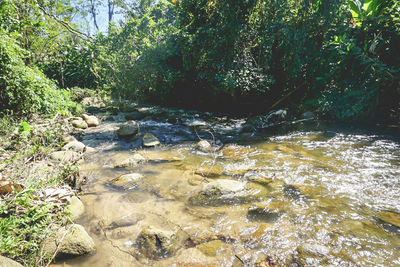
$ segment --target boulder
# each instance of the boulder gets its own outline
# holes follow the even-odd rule
[[[138,138],[139,134],[139,126],[135,121],[131,120],[126,122],[118,129],[117,133],[119,138],[124,139],[129,139]]]
[[[148,147],[153,147],[159,145],[160,145],[160,141],[152,134],[150,133],[146,133],[143,137],[143,146]]]
[[[19,263],[8,258],[4,257],[0,255],[0,267],[22,267],[24,266]]]
[[[223,147],[220,152],[222,153],[224,157],[231,158],[237,160],[243,159],[243,157],[245,157],[249,155],[250,153],[255,152],[255,149],[249,147],[237,145],[227,145]]]
[[[196,144],[194,146],[195,149],[205,152],[211,152],[213,150],[211,144],[206,140],[202,140],[200,141]]]
[[[110,185],[118,189],[124,190],[128,190],[136,188],[138,185],[138,181],[144,176],[138,173],[131,173],[129,174],[123,175],[112,180],[111,179]]]
[[[73,196],[69,201],[69,203],[66,208],[69,212],[71,215],[71,219],[74,220],[78,218],[85,212],[85,208],[83,204],[79,198],[75,196]]]
[[[74,142],[67,143],[67,144],[63,146],[62,150],[71,150],[77,152],[83,152],[85,150],[85,146],[82,142],[76,141],[72,141]]]
[[[60,228],[55,234],[51,236],[45,241],[43,250],[46,256],[52,256],[56,252],[56,258],[60,258],[73,257],[84,255],[95,251],[95,245],[92,239],[85,230],[83,226],[77,224],[73,224],[64,228]]]
[[[150,258],[155,259],[159,259],[167,257],[174,254],[183,244],[183,235],[176,230],[163,229],[152,226],[146,226],[140,233],[137,239],[137,243],[140,251],[145,255]]]
[[[77,119],[72,121],[71,122],[72,126],[79,129],[84,129],[88,128],[88,126],[86,122],[81,119]]]
[[[100,125],[100,120],[95,116],[90,116],[86,114],[83,114],[82,117],[86,123],[87,123],[88,127],[95,127],[99,125]]]
[[[137,153],[136,152],[133,156],[119,163],[114,166],[116,168],[126,168],[133,167],[137,165],[146,161],[146,160],[141,154]]]
[[[80,158],[80,154],[76,152],[69,150],[67,151],[57,151],[50,154],[50,158],[54,160],[63,161],[75,161],[79,159]]]

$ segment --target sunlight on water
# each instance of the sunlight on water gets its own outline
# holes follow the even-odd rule
[[[285,133],[260,133],[243,136],[239,131],[242,120],[215,119],[211,122],[193,116],[191,123],[213,125],[213,135],[201,128],[194,130],[191,125],[146,121],[141,124],[142,130],[156,134],[164,146],[153,149],[128,151],[133,145],[103,138],[99,152],[91,156],[82,167],[82,175],[87,175],[89,180],[82,198],[86,208],[85,216],[78,221],[89,230],[97,245],[97,252],[92,255],[69,261],[72,266],[202,266],[206,265],[227,266],[253,266],[258,262],[266,261],[267,256],[283,264],[302,264],[306,266],[400,266],[400,145],[398,141],[382,135],[328,129],[298,130]],[[173,233],[178,244],[164,256],[156,259],[141,247],[138,240],[146,227],[154,227],[168,233]],[[146,162],[123,168],[113,168],[116,164],[130,157],[137,152],[146,158]],[[198,135],[211,141],[215,141],[215,151],[200,151],[193,148]],[[140,173],[144,178],[132,182],[120,181],[118,185],[114,182],[126,173]],[[121,222],[121,218],[127,215],[134,216],[134,220]],[[226,145],[227,140],[232,140],[232,144]],[[109,127],[117,127],[110,122]],[[113,144],[120,149],[112,149]]]

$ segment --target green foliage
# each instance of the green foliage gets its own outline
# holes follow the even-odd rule
[[[42,241],[46,238],[48,232],[47,228],[52,221],[51,219],[52,215],[52,206],[44,202],[38,201],[33,197],[31,189],[26,189],[10,199],[6,199],[0,202],[0,253],[1,255],[22,261],[27,265],[35,266],[35,255],[39,255]]]
[[[44,113],[60,113],[65,114],[69,112],[68,110],[76,107],[76,104],[70,101],[68,92],[64,90],[60,90],[41,72],[35,67],[29,67],[23,62],[23,57],[27,52],[20,47],[15,40],[0,28],[0,110],[6,113],[11,112],[25,114],[37,112]]]

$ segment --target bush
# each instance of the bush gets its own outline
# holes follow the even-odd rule
[[[35,67],[27,66],[23,60],[27,52],[22,49],[12,37],[7,34],[4,30],[0,28],[0,111],[4,113],[13,113],[25,115],[37,112],[40,113],[57,113],[66,114],[78,106],[70,100],[68,91],[63,90],[59,90],[56,85],[43,74],[40,70]]]

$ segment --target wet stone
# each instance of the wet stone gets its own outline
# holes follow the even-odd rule
[[[327,247],[323,245],[318,244],[314,242],[310,243],[303,243],[297,247],[297,251],[299,255],[301,258],[312,257],[318,257],[316,258],[326,257],[330,255],[330,249]]]
[[[159,259],[167,257],[172,255],[182,246],[183,242],[183,235],[176,230],[163,229],[152,226],[148,226],[142,230],[137,239],[137,243],[140,251],[149,258],[155,259]]]
[[[119,138],[122,139],[134,139],[139,137],[139,126],[136,122],[132,120],[133,121],[128,121],[123,124],[118,130],[117,133]]]
[[[267,195],[267,190],[262,186],[255,184],[251,183],[247,183],[244,181],[238,181],[226,179],[220,179],[215,181],[205,184],[202,189],[199,193],[189,198],[189,202],[193,205],[214,205],[216,206],[225,204],[240,203],[246,203],[254,201],[261,199]]]
[[[134,203],[141,203],[146,201],[150,199],[150,195],[145,191],[143,192],[130,192],[123,195],[122,195],[120,199],[123,201]]]
[[[152,134],[150,133],[146,133],[143,137],[143,146],[148,147],[152,147],[160,145],[160,141]]]
[[[114,166],[116,168],[125,168],[134,167],[139,164],[142,163],[144,163],[146,160],[141,154],[137,153],[136,152],[133,156],[119,163]]]
[[[273,222],[277,220],[279,218],[280,214],[276,209],[272,209],[267,205],[259,204],[251,206],[248,210],[247,217],[250,221],[267,222]]]
[[[134,225],[145,218],[145,216],[141,214],[131,214],[123,216],[109,224],[108,229],[113,229],[121,227],[125,227],[129,226]]]
[[[51,153],[50,158],[54,160],[63,161],[75,161],[79,159],[80,158],[80,154],[76,152],[72,151],[68,150],[70,151],[58,151]]]
[[[141,120],[147,116],[149,114],[143,113],[145,112],[134,111],[126,114],[125,115],[125,119],[128,120]]]
[[[213,149],[211,145],[208,141],[204,140],[202,140],[200,141],[194,145],[194,148],[203,152],[209,152],[213,151]]]
[[[214,257],[224,250],[226,250],[230,249],[229,245],[220,240],[215,240],[208,242],[207,242],[199,245],[195,247],[200,251],[206,256],[210,257]]]
[[[283,191],[286,196],[294,200],[306,201],[306,197],[304,196],[299,188],[300,187],[298,187],[294,185],[284,185],[283,187]]]
[[[398,213],[393,212],[389,211],[381,211],[376,213],[379,220],[380,221],[384,223],[389,224],[385,228],[390,231],[400,233],[400,214]]]
[[[124,175],[123,175],[112,180],[111,181],[109,184],[113,187],[117,189],[126,190],[130,190],[135,188],[138,187],[138,181],[143,178],[143,175],[142,175],[138,173],[132,173]]]

